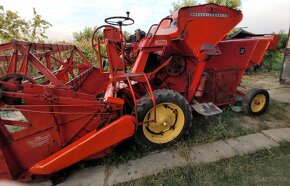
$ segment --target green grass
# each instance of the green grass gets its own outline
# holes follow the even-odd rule
[[[240,117],[245,115],[242,113],[236,113],[230,110],[230,108],[224,108],[224,112],[222,114],[215,116],[205,117],[198,114],[194,114],[193,125],[187,133],[182,140],[171,146],[159,150],[173,150],[180,150],[181,153],[189,147],[189,146],[201,144],[227,139],[252,133],[253,131],[242,127],[233,122],[233,117]],[[126,162],[130,160],[136,159],[144,156],[154,151],[154,150],[138,146],[134,143],[133,139],[129,139],[123,143],[112,152],[109,157],[101,159],[101,164],[103,163],[107,165],[115,165]]]
[[[231,111],[230,107],[228,107],[223,109],[223,113],[219,115],[207,117],[204,117],[196,114],[194,117],[193,126],[193,128],[189,131],[189,135],[186,136],[185,140],[188,141],[189,145],[196,144],[206,143],[235,137],[248,134],[252,132],[252,131],[242,127],[233,121],[234,118],[244,116],[244,114],[242,113],[236,113],[232,111]]]
[[[159,175],[128,183],[130,185],[146,185],[150,184],[157,185],[187,185],[193,183],[196,185],[239,185],[256,184],[260,185],[277,178],[275,177],[265,177],[269,172],[254,175],[256,171],[258,172],[263,164],[263,159],[270,160],[276,158],[272,163],[274,167],[274,163],[278,160],[276,154],[286,149],[290,149],[290,145],[288,143],[285,148],[268,151],[261,151],[250,156],[240,157],[236,157],[231,159],[208,165],[202,165],[195,167],[189,166],[172,170],[167,170]],[[247,122],[242,120],[245,116],[244,112],[237,113],[233,112],[230,107],[223,108],[223,113],[217,116],[205,117],[194,113],[193,127],[188,132],[182,140],[171,146],[158,150],[177,150],[184,159],[188,158],[189,150],[192,146],[249,134],[258,132],[270,128],[264,121],[273,121],[278,122],[290,119],[285,115],[289,109],[290,104],[286,104],[273,101],[270,103],[269,110],[263,115],[252,118],[257,122],[258,129],[251,129],[245,127],[236,122]],[[113,149],[111,153],[106,157],[99,159],[88,161],[83,161],[70,167],[64,171],[66,175],[67,172],[78,171],[86,167],[101,166],[110,166],[122,164],[135,159],[143,157],[153,152],[155,150],[137,146],[132,138],[123,142]],[[277,177],[281,180],[274,180],[283,182],[284,177]],[[244,171],[250,174],[240,175]],[[255,177],[251,177],[252,172]],[[288,169],[290,164],[289,160]],[[253,165],[253,167],[248,166]],[[290,170],[288,170],[288,175]]]
[[[271,51],[267,51],[264,56],[262,61],[261,64],[260,68],[257,70],[263,72],[268,72],[272,71],[276,72],[280,72],[282,65],[283,61],[283,57],[284,49],[280,49],[280,50]]]
[[[241,113],[236,113],[232,111],[229,107],[223,109],[223,113],[219,115],[214,116],[206,117],[196,114],[194,116],[193,126],[184,139],[174,145],[172,148],[178,151],[184,158],[188,158],[188,149],[192,146],[227,139],[254,133],[256,131],[249,129],[245,128],[235,122],[234,118],[242,117],[245,114]]]
[[[206,117],[196,114],[194,114],[193,126],[188,132],[182,140],[173,145],[159,150],[159,151],[166,150],[177,150],[185,159],[187,156],[189,147],[196,145],[227,139],[245,135],[255,133],[269,128],[267,125],[263,124],[263,120],[275,121],[279,122],[281,120],[290,119],[284,116],[289,105],[290,105],[272,101],[269,108],[269,111],[262,116],[254,117],[258,122],[260,122],[258,130],[251,129],[243,127],[236,122],[242,119],[238,119],[246,116],[243,112],[239,113],[234,112],[228,107],[223,108],[223,113],[216,116]],[[135,144],[133,139],[128,139],[123,142],[118,146],[112,150],[112,153],[108,155],[108,157],[103,158],[87,162],[81,162],[75,166],[77,170],[86,167],[101,165],[109,166],[121,164],[129,161],[143,157],[151,153],[156,150],[146,148]]]
[[[289,112],[290,108],[290,104],[288,103],[284,103],[276,101],[272,99],[270,102],[269,107],[267,113],[264,114],[258,117],[257,118],[261,121],[270,121],[281,122],[290,123],[290,116]]]
[[[290,143],[284,143],[279,147],[268,150],[262,150],[250,155],[238,156],[209,164],[202,164],[195,166],[187,166],[178,168],[171,170],[165,170],[159,174],[143,178],[130,182],[122,184],[120,185],[290,185]]]

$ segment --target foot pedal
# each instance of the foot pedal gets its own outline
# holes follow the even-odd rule
[[[222,110],[214,104],[212,102],[204,103],[200,103],[195,100],[193,100],[193,102],[194,104],[190,106],[194,109],[194,110],[200,114],[204,115],[205,116],[209,116],[216,115],[222,113]]]

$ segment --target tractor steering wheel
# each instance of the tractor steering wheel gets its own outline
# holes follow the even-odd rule
[[[105,22],[110,25],[124,26],[128,26],[134,24],[134,20],[133,19],[129,17],[130,12],[128,11],[126,12],[127,16],[128,17],[120,16],[109,17],[105,19]]]

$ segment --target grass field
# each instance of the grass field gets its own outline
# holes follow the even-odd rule
[[[209,164],[203,164],[195,166],[187,166],[170,170],[166,170],[156,175],[139,179],[131,182],[120,184],[123,185],[270,185],[290,185],[290,143],[283,143],[281,146],[270,150],[265,150],[259,151],[253,154],[242,156],[238,156]]]

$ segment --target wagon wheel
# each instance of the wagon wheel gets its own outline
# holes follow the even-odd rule
[[[136,133],[135,138],[136,142],[140,145],[155,148],[174,143],[182,137],[188,129],[191,124],[192,120],[192,111],[190,106],[186,99],[181,95],[177,92],[170,90],[155,90],[154,94],[156,102],[156,123],[148,121],[154,120],[154,114],[155,114],[152,101],[148,99],[148,95],[142,97],[141,100],[142,102],[138,104],[138,121],[146,123],[139,127]]]
[[[243,97],[242,106],[243,110],[246,114],[251,115],[257,116],[263,114],[267,110],[269,103],[269,99],[270,97],[268,91],[264,89],[263,89],[254,88],[249,91],[248,92],[244,98]]]

